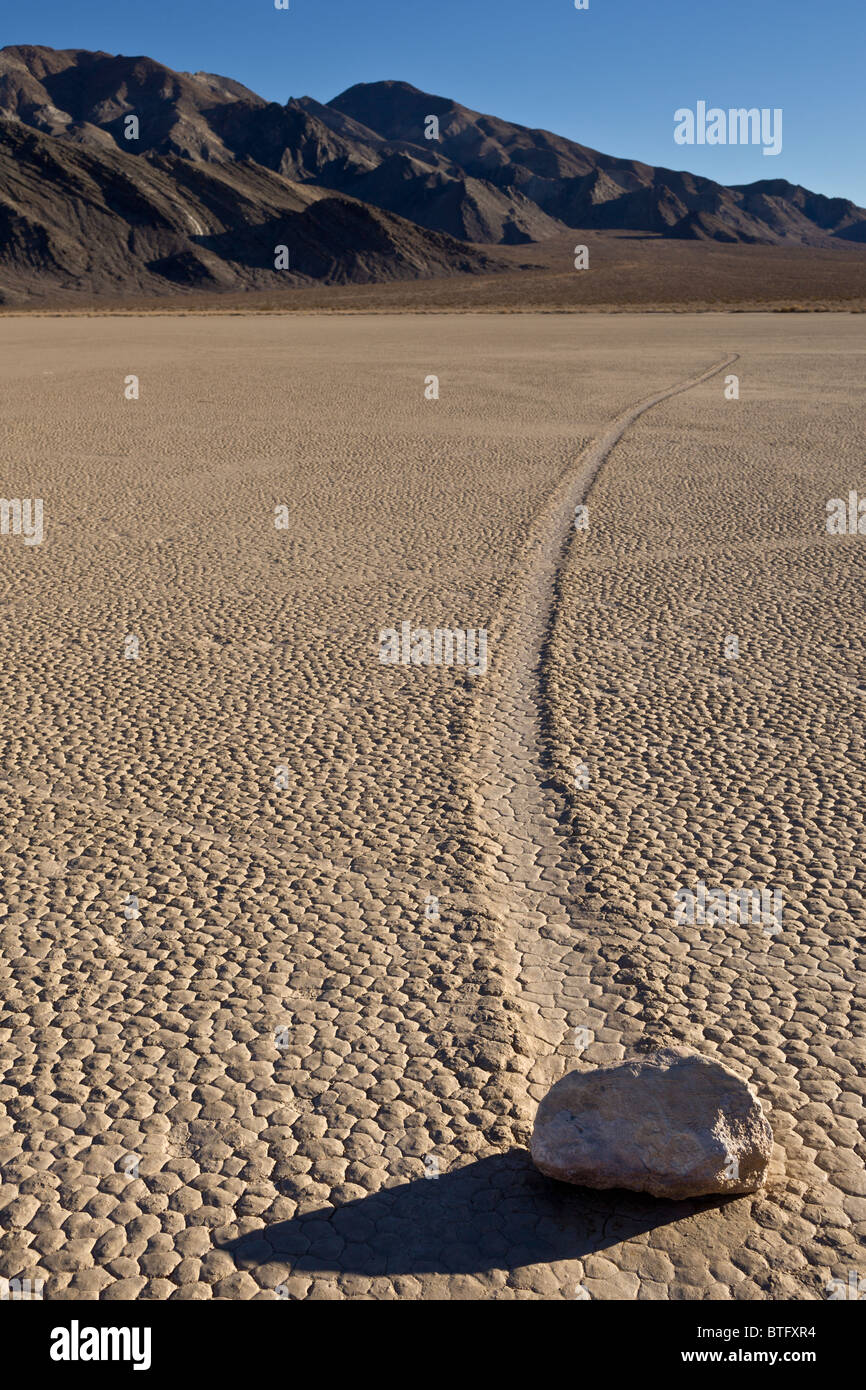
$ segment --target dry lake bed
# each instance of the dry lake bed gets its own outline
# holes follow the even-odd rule
[[[840,314],[585,315],[224,315],[4,317],[0,364],[2,467],[0,741],[0,1100],[0,1276],[38,1284],[48,1299],[824,1299],[865,1269],[863,946],[866,489],[863,316]],[[720,1059],[754,1086],[775,1135],[770,1177],[759,1195],[678,1201],[558,1184],[536,1172],[526,1149],[537,1103],[560,1076],[674,1044]]]

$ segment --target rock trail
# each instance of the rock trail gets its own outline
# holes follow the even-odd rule
[[[475,807],[491,910],[501,923],[533,1061],[528,1077],[528,1096],[535,1101],[574,1063],[579,1052],[572,1029],[587,1028],[595,1039],[594,1061],[619,1061],[626,1051],[591,1004],[602,988],[590,979],[589,958],[582,943],[591,938],[601,947],[613,923],[582,916],[576,911],[573,869],[569,862],[568,793],[553,774],[546,725],[543,670],[546,643],[556,619],[558,576],[573,536],[579,545],[581,533],[574,530],[575,507],[585,505],[597,473],[621,438],[644,413],[661,402],[704,383],[733,363],[739,354],[731,354],[696,375],[645,398],[621,412],[598,438],[591,442],[560,481],[527,540],[522,565],[503,602],[491,642],[491,676],[478,691],[470,735],[471,754],[464,772],[478,787]]]

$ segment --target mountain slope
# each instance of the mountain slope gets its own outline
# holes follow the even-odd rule
[[[824,197],[780,179],[727,188],[707,178],[610,156],[546,131],[515,125],[396,81],[357,84],[326,105],[307,97],[271,103],[237,82],[211,73],[178,73],[149,58],[17,45],[0,50],[0,288],[8,299],[43,288],[162,291],[173,286],[249,287],[320,280],[333,283],[490,271],[498,265],[478,244],[509,246],[558,240],[568,229],[643,232],[670,239],[826,247],[866,241],[866,212],[845,199]],[[291,270],[274,271],[275,246],[289,246]]]
[[[0,118],[0,298],[7,304],[58,292],[83,291],[96,295],[193,289],[271,288],[288,284],[374,282],[496,269],[496,263],[480,251],[344,196],[293,182],[251,162],[204,163],[166,154],[147,160],[112,149],[85,148]],[[275,249],[288,246],[290,269],[275,270]]]
[[[353,86],[332,100],[330,108],[390,141],[423,142],[426,117],[436,115],[441,133],[436,149],[472,177],[485,180],[499,188],[519,191],[555,220],[574,227],[601,227],[653,231],[676,237],[695,235],[693,228],[700,225],[704,234],[722,240],[772,243],[786,240],[825,246],[834,235],[858,239],[866,232],[866,211],[845,199],[828,199],[779,180],[727,188],[703,177],[608,156],[546,131],[530,129],[475,112],[451,100],[424,93],[403,82],[387,81]]]

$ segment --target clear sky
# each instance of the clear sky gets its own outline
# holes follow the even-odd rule
[[[325,102],[356,82],[393,78],[506,119],[554,131],[610,154],[704,174],[726,184],[778,177],[866,205],[866,0],[590,0],[587,11],[576,11],[573,0],[290,0],[289,11],[276,11],[273,0],[36,0],[23,4],[0,0],[1,41],[147,55],[183,71],[205,70],[232,76],[272,101],[307,94]],[[701,100],[718,107],[783,108],[783,149],[777,157],[763,156],[760,146],[678,146],[673,141],[674,112]]]

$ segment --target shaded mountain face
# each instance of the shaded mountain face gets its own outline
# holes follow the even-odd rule
[[[83,291],[95,296],[135,292],[160,294],[190,289],[266,289],[289,284],[374,282],[496,270],[497,264],[480,250],[329,190],[294,182],[250,161],[207,163],[169,154],[143,158],[112,148],[87,148],[0,117],[0,302],[15,304],[45,294]],[[279,246],[287,249],[288,268],[274,269]]]
[[[543,130],[534,130],[484,115],[450,100],[426,94],[400,81],[356,85],[332,100],[329,107],[385,139],[418,149],[424,146],[426,120],[433,114],[438,119],[439,137],[433,148],[472,179],[486,181],[500,191],[518,192],[563,227],[651,231],[674,237],[709,236],[728,241],[828,245],[833,236],[862,241],[866,235],[866,211],[845,199],[829,199],[781,180],[727,188],[706,178],[609,156]]]
[[[0,50],[0,302],[14,304],[42,294],[86,292],[92,296],[196,289],[263,289],[313,283],[365,283],[497,270],[495,256],[337,191],[317,178],[320,169],[334,165],[353,179],[373,165],[355,148],[291,103],[285,108],[266,102],[237,83],[207,74],[177,74],[149,60],[78,51],[21,48]],[[139,140],[125,139],[126,116],[137,116]],[[288,268],[275,268],[281,246],[287,249]]]
[[[866,240],[866,212],[844,199],[828,199],[779,179],[728,188],[704,178],[608,156],[553,134],[502,121],[396,81],[358,84],[325,105],[307,97],[274,104],[224,76],[175,72],[148,58],[29,46],[0,49],[0,291],[13,298],[23,286],[154,290],[193,285],[262,287],[289,279],[343,282],[491,271],[498,263],[476,244],[511,245],[548,239],[570,228],[626,229],[676,238],[817,245]],[[289,246],[290,270],[274,270],[275,247]]]

